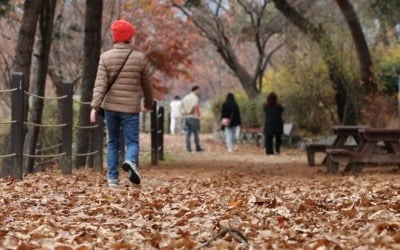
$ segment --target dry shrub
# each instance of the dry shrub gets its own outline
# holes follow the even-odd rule
[[[383,92],[379,92],[375,94],[367,97],[366,97],[363,104],[360,109],[361,115],[361,123],[374,127],[378,128],[397,127],[399,126],[399,122],[398,118],[399,114],[398,101],[395,94],[388,94]]]

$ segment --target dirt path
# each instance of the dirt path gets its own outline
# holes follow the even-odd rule
[[[193,249],[200,246],[225,229],[230,228],[239,231],[252,249],[400,249],[400,187],[398,183],[399,173],[386,168],[371,169],[358,176],[330,176],[321,169],[307,167],[304,152],[284,149],[282,155],[270,157],[265,156],[262,149],[249,145],[240,145],[236,154],[226,154],[223,143],[213,141],[209,135],[202,135],[202,143],[206,151],[202,153],[183,153],[183,137],[166,136],[167,160],[158,166],[150,166],[145,163],[149,148],[147,135],[143,135],[143,159],[141,170],[143,184],[135,187],[128,182],[126,173],[121,173],[121,185],[117,188],[108,188],[106,184],[106,172],[94,173],[89,170],[74,170],[73,176],[62,176],[57,169],[27,176],[23,181],[0,180],[0,249],[163,249]],[[210,243],[210,249],[245,249],[246,243],[226,233]]]
[[[201,135],[201,141],[202,147],[206,150],[200,153],[194,152],[189,153],[184,150],[184,136],[167,136],[165,138],[165,143],[166,151],[172,156],[167,161],[161,163],[161,167],[156,168],[163,170],[170,169],[171,171],[184,169],[187,171],[199,171],[205,174],[223,171],[232,171],[241,172],[246,171],[251,174],[253,171],[257,176],[261,171],[273,175],[287,174],[290,175],[309,174],[316,171],[307,167],[305,154],[301,151],[292,149],[284,149],[282,154],[271,156],[264,155],[264,148],[249,144],[240,144],[236,146],[234,153],[228,153],[223,142],[214,140],[212,135]],[[148,150],[148,144],[143,145],[144,151]],[[147,136],[143,136],[142,141],[148,141]]]
[[[270,156],[266,155],[262,146],[258,147],[252,144],[237,144],[234,153],[228,153],[225,148],[224,142],[215,140],[211,134],[201,135],[201,143],[206,151],[200,153],[194,152],[189,153],[185,151],[183,136],[175,136],[165,135],[166,161],[162,162],[156,167],[150,166],[148,156],[145,166],[142,170],[162,174],[186,175],[190,174],[206,176],[211,174],[216,175],[227,172],[241,173],[250,176],[256,176],[262,178],[278,176],[292,178],[317,178],[323,176],[327,176],[325,167],[309,167],[307,163],[306,151],[298,149],[283,147],[281,154]],[[394,167],[382,167],[378,168],[365,168],[364,174],[393,174]],[[143,142],[142,151],[148,155],[150,148],[148,135],[142,135],[141,141]],[[317,162],[322,160],[323,155],[317,155]]]

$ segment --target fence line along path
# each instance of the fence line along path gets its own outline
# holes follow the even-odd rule
[[[64,174],[72,174],[72,156],[93,156],[95,160],[94,171],[101,171],[103,164],[103,141],[103,127],[101,122],[93,126],[81,127],[83,126],[75,126],[79,129],[93,129],[93,136],[92,151],[84,154],[73,154],[72,149],[73,109],[73,83],[63,83],[63,95],[59,97],[52,97],[40,96],[34,93],[27,91],[23,79],[24,77],[22,73],[16,72],[12,75],[11,89],[0,90],[0,94],[7,93],[11,93],[11,120],[7,121],[1,121],[0,125],[11,125],[11,152],[4,155],[0,155],[0,159],[11,158],[11,167],[5,170],[5,174],[18,179],[23,179],[23,157],[52,159],[53,160],[61,158],[61,172]],[[44,100],[52,100],[63,101],[62,116],[62,123],[58,124],[38,124],[24,120],[24,107],[29,97],[38,98]],[[49,146],[41,150],[37,150],[35,154],[24,154],[24,130],[25,126],[33,126],[41,128],[49,128],[53,127],[62,129],[62,142],[58,144]],[[61,152],[54,154],[44,154],[44,151],[61,147]],[[87,103],[80,103],[85,105]]]
[[[11,94],[11,119],[6,121],[1,121],[0,125],[11,125],[11,152],[4,155],[0,155],[0,159],[12,158],[10,168],[6,169],[6,175],[19,179],[23,179],[23,157],[40,158],[48,159],[42,162],[45,163],[61,158],[60,166],[62,174],[72,174],[72,167],[73,157],[83,157],[89,156],[89,167],[93,167],[95,171],[100,172],[103,168],[103,151],[104,123],[102,119],[97,119],[97,123],[89,126],[77,125],[73,125],[73,103],[75,102],[81,105],[90,105],[90,102],[86,102],[73,100],[73,84],[68,82],[63,83],[63,92],[61,97],[51,97],[41,96],[27,91],[24,81],[24,75],[19,72],[14,72],[12,76],[11,89],[0,90],[0,94],[7,93]],[[62,116],[62,123],[58,124],[38,124],[24,120],[25,106],[29,97],[45,100],[52,100],[63,101]],[[36,150],[35,154],[24,154],[24,130],[26,126],[33,126],[41,128],[49,128],[53,127],[62,129],[62,140],[60,144],[50,145],[45,148]],[[164,107],[158,107],[155,101],[151,113],[151,163],[156,166],[159,160],[164,160],[164,143],[163,139],[164,131]],[[78,152],[74,153],[72,149],[73,141],[72,128],[79,129],[92,131],[90,147],[90,152]],[[61,152],[53,154],[45,154],[45,152],[59,147]]]

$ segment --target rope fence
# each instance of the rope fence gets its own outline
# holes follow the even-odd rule
[[[62,100],[67,98],[69,96],[65,95],[58,97],[50,97],[40,96],[35,94],[28,91],[24,91],[24,92],[26,95],[34,97],[39,99],[46,100]]]
[[[94,155],[99,153],[99,151],[93,151],[95,152],[83,153],[73,153],[72,155],[77,157],[90,156]]]
[[[72,100],[76,103],[80,104],[81,105],[89,105],[92,103],[90,102],[85,102],[73,99],[75,100]]]
[[[90,129],[99,128],[99,125],[85,126],[75,125],[74,128],[83,129]]]
[[[23,154],[24,157],[37,158],[53,158],[65,156],[66,154],[64,151],[63,153],[55,154],[41,155],[37,155]]]
[[[25,77],[22,73],[17,72],[12,74],[11,89],[0,90],[0,93],[11,93],[11,120],[0,122],[0,125],[4,125],[11,124],[11,133],[10,152],[5,155],[0,155],[0,159],[10,158],[14,158],[5,174],[7,176],[11,176],[17,179],[22,179],[24,174],[23,169],[24,158],[35,158],[34,166],[46,164],[61,158],[60,166],[62,174],[72,174],[72,169],[73,157],[89,157],[87,163],[90,167],[94,167],[94,171],[101,172],[103,168],[104,128],[104,121],[98,118],[96,124],[90,125],[74,125],[73,120],[74,116],[73,111],[73,106],[74,102],[82,105],[90,105],[91,102],[86,102],[73,99],[73,83],[64,83],[62,96],[56,97],[49,97],[37,95],[26,90],[26,84],[23,79]],[[62,120],[60,124],[39,124],[25,120],[28,97],[33,97],[45,100],[63,100],[61,112]],[[24,152],[25,132],[27,126],[32,126],[40,128],[58,128],[62,129],[62,138],[61,142],[36,150],[35,154]],[[157,102],[154,102],[151,114],[151,163],[156,166],[159,160],[164,160],[164,149],[163,145],[164,125],[164,107],[157,107]],[[91,130],[91,137],[89,152],[73,152],[73,129]],[[43,152],[57,149],[61,152],[44,154]],[[35,159],[43,159],[47,159],[39,162]]]
[[[15,152],[14,154],[2,155],[0,155],[0,159],[3,158],[8,158],[16,156]]]
[[[0,122],[0,126],[1,125],[13,124],[16,123],[15,119],[14,121],[6,121]]]
[[[99,120],[97,124],[86,126],[73,125],[73,103],[76,102],[83,105],[89,105],[91,102],[84,102],[73,100],[73,83],[64,83],[62,96],[56,97],[48,97],[35,94],[26,90],[26,85],[23,80],[23,73],[13,73],[10,89],[0,90],[0,93],[11,93],[11,119],[7,121],[1,121],[0,125],[4,125],[11,124],[11,142],[9,154],[4,155],[0,155],[0,159],[10,158],[14,158],[5,175],[14,177],[18,179],[22,179],[24,174],[23,171],[23,158],[35,158],[34,166],[46,164],[61,158],[61,162],[60,166],[62,174],[72,174],[72,169],[73,157],[83,157],[85,156],[92,157],[94,164],[94,170],[99,172],[102,171],[103,161],[103,138],[104,130],[103,121]],[[48,124],[36,123],[24,120],[26,111],[25,106],[29,97],[38,98],[44,100],[63,100],[62,107],[62,122],[58,124]],[[35,154],[24,153],[25,130],[27,125],[40,128],[58,128],[62,129],[62,139],[61,143],[54,144],[41,149],[37,149]],[[73,153],[73,140],[73,128],[82,129],[93,129],[91,148],[89,153]],[[52,154],[43,154],[47,151],[59,149],[60,152]],[[39,159],[46,159],[38,162]]]
[[[18,88],[15,88],[11,89],[6,89],[0,90],[0,93],[10,93],[14,92],[18,90]]]
[[[58,124],[40,124],[29,122],[24,122],[25,125],[30,125],[32,126],[45,128],[52,127],[64,127],[68,125],[66,123]]]

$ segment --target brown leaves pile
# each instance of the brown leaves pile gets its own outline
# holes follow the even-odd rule
[[[118,188],[107,188],[105,174],[95,174],[87,170],[80,170],[68,177],[50,171],[29,176],[17,183],[6,179],[0,180],[0,248],[19,249],[81,249],[193,249],[201,245],[226,228],[235,228],[249,241],[250,249],[400,249],[400,186],[397,174],[376,174],[357,177],[350,176],[332,177],[320,173],[312,177],[274,176],[266,174],[254,175],[232,171],[221,171],[217,174],[211,175],[183,170],[179,176],[173,174],[165,167],[157,169],[142,169],[143,185],[139,187],[130,185],[123,174],[123,184]],[[212,249],[243,249],[244,245],[228,233],[209,244]]]

